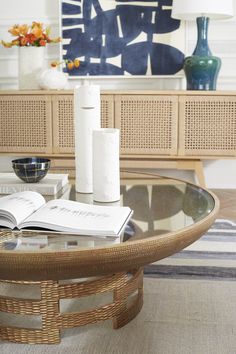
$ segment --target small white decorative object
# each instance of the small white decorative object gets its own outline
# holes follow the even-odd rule
[[[119,129],[115,129],[103,128],[105,129],[94,130],[93,133],[93,192],[94,200],[100,202],[114,202],[120,200],[120,178],[119,155],[119,140],[120,138]]]
[[[67,75],[64,73],[58,70],[57,67],[51,67],[50,69],[44,70],[41,74],[39,78],[39,86],[43,89],[53,89],[58,90],[65,89],[67,85]]]
[[[74,108],[75,130],[75,155],[76,177],[76,191],[82,193],[93,193],[93,184],[92,161],[92,133],[94,129],[99,129],[101,124],[100,113],[100,87],[96,85],[84,85],[82,86],[77,86],[74,91]]]
[[[45,48],[43,47],[27,46],[19,47],[18,70],[19,89],[38,89],[40,88],[38,80],[41,73],[44,68],[44,58]]]

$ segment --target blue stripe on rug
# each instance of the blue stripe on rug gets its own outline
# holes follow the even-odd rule
[[[210,230],[215,228],[216,229],[223,229],[227,230],[227,229],[231,230],[235,230],[236,232],[236,223],[233,222],[229,220],[219,219],[218,218],[212,226]]]
[[[210,241],[221,242],[236,242],[236,235],[229,235],[224,234],[220,235],[210,234],[211,235],[202,236],[201,241],[208,241],[212,242]]]
[[[159,278],[172,278],[179,279],[177,278],[202,279],[230,279],[236,280],[236,266],[232,268],[232,261],[236,261],[236,252],[232,252],[231,246],[229,246],[227,251],[227,242],[236,242],[236,225],[233,221],[217,219],[209,231],[198,240],[208,242],[208,246],[206,251],[188,250],[184,250],[169,257],[168,256],[169,264],[163,264],[158,265],[158,263],[149,265],[144,268],[144,274],[146,277]],[[211,251],[211,244],[214,245],[214,242],[222,242],[222,246],[224,243],[224,251],[222,252]],[[175,265],[171,265],[171,259],[179,259],[179,262],[183,261],[183,264]],[[196,265],[197,259],[204,260],[207,266]],[[217,260],[224,261],[224,266],[220,268],[217,264]],[[207,260],[215,261],[215,266],[207,265]],[[189,265],[191,259],[195,260],[193,266]],[[184,260],[188,260],[188,265],[184,265]],[[230,266],[227,266],[227,260],[231,261]]]
[[[236,252],[225,252],[197,251],[184,250],[169,257],[170,258],[174,258],[191,259],[218,259],[220,260],[225,259],[232,260],[236,260]]]
[[[236,267],[228,267],[230,268],[225,267],[195,266],[184,266],[162,265],[149,265],[144,268],[144,275],[147,277],[158,278],[181,279],[185,278],[196,279],[218,279],[216,280],[223,279],[228,279],[236,281]]]

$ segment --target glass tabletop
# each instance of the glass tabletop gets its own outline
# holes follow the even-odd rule
[[[121,198],[119,202],[113,203],[104,203],[102,205],[124,206],[129,206],[133,211],[132,218],[127,225],[122,235],[118,238],[85,236],[50,232],[47,231],[41,232],[28,231],[6,232],[0,237],[0,249],[4,250],[19,251],[30,251],[35,252],[65,250],[76,248],[93,248],[145,239],[155,236],[158,237],[164,234],[180,230],[188,226],[190,226],[202,220],[212,212],[215,206],[215,201],[213,196],[207,191],[195,185],[182,181],[153,175],[130,172],[122,174],[121,185]],[[72,200],[92,204],[102,204],[94,202],[92,194],[83,194],[75,192],[74,185],[70,185],[61,194],[54,197]]]

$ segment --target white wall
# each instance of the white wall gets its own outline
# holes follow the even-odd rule
[[[21,0],[20,2],[16,0],[1,1],[0,24],[0,39],[10,40],[11,38],[7,31],[13,24],[20,23],[29,23],[33,21],[39,21],[51,25],[53,37],[59,35],[59,0]],[[210,23],[209,34],[209,40],[211,49],[214,54],[222,58],[222,67],[218,82],[218,90],[236,90],[236,16],[234,19],[225,21],[215,21]],[[183,77],[177,76],[178,77],[144,79],[130,78],[95,80],[105,89],[180,89],[185,88],[185,81]],[[210,161],[204,162],[204,170],[208,187],[221,188],[236,188],[236,160],[223,160],[219,161]],[[8,49],[0,47],[0,89],[17,89],[17,48]],[[194,48],[196,41],[196,27],[195,23],[186,23],[186,54],[191,54]],[[59,45],[51,45],[47,47],[47,53],[46,58],[48,63],[53,60],[59,59]],[[11,167],[10,158],[0,158],[0,170],[9,170]],[[174,172],[174,175],[191,180],[193,177],[191,173],[186,174]],[[72,87],[80,81],[77,80],[69,80],[70,87]],[[161,173],[169,173],[169,171],[161,171]],[[234,0],[235,6],[236,9],[236,0]]]

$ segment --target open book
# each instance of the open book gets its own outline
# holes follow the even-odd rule
[[[132,214],[132,210],[128,207],[104,206],[86,204],[67,200],[57,199],[52,200],[47,203],[42,195],[36,192],[28,191],[23,191],[0,198],[0,227],[6,227],[11,229],[18,228],[16,229],[31,228],[29,229],[41,228],[49,230],[70,233],[75,233],[83,235],[104,236],[119,236]]]

